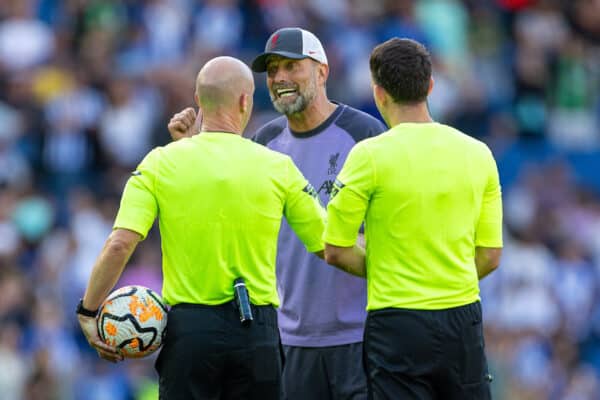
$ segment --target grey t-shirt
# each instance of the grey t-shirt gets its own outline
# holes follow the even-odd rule
[[[291,346],[314,347],[333,346],[361,342],[366,314],[366,280],[349,275],[327,264],[312,253],[308,252],[284,220],[279,234],[277,264],[278,289],[281,302],[278,312],[278,319],[282,343]],[[261,127],[253,139],[273,150],[289,155],[317,192],[323,205],[327,204],[333,183],[349,152],[356,142],[383,132],[387,129],[379,120],[363,112],[339,103],[335,111],[323,124],[309,132],[295,133],[290,130],[286,118],[282,116]]]

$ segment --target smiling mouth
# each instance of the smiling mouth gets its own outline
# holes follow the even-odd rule
[[[295,95],[297,95],[297,93],[296,89],[290,88],[287,88],[283,89],[279,89],[275,90],[275,92],[278,98],[284,98],[289,97]]]

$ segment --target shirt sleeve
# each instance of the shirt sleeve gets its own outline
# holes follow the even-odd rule
[[[324,245],[322,241],[322,235],[324,230],[326,214],[325,210],[321,205],[318,198],[318,194],[298,169],[289,156],[287,159],[288,183],[288,189],[284,209],[284,214],[288,223],[305,246],[308,252],[316,252],[324,249]]]
[[[158,206],[155,195],[155,183],[157,163],[159,154],[157,149],[149,153],[139,165],[127,182],[122,196],[118,213],[114,224],[113,229],[121,228],[130,230],[139,233],[144,240],[158,214]]]
[[[488,178],[483,197],[481,210],[476,230],[475,242],[476,246],[499,248],[503,246],[502,233],[502,215],[503,217],[501,189],[499,181],[499,175],[495,161],[489,149],[487,153]]]
[[[366,147],[359,143],[351,150],[343,167],[334,184],[327,210],[327,224],[323,238],[324,242],[341,247],[349,247],[355,245],[359,229],[365,217],[367,207],[375,186],[375,170],[370,153]]]

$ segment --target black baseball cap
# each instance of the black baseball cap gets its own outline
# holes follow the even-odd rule
[[[312,33],[303,29],[294,27],[292,28],[282,28],[273,33],[269,38],[265,46],[265,51],[254,59],[251,65],[253,72],[266,72],[266,60],[269,55],[279,55],[286,58],[297,59],[311,58],[320,63],[325,64],[329,64],[322,45],[318,38]]]

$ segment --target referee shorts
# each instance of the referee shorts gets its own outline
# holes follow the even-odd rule
[[[453,400],[491,400],[490,387],[491,377],[488,372],[482,327],[482,314],[480,302],[476,302],[464,306],[442,310],[383,309],[369,312],[366,322],[364,344],[364,360],[370,399]]]
[[[159,400],[220,400],[233,399],[264,400],[279,399],[281,392],[281,360],[276,310],[271,306],[253,306],[254,321],[247,327],[242,327],[234,302],[214,306],[191,304],[177,304],[169,312],[165,342],[156,362],[156,367],[159,377]]]

